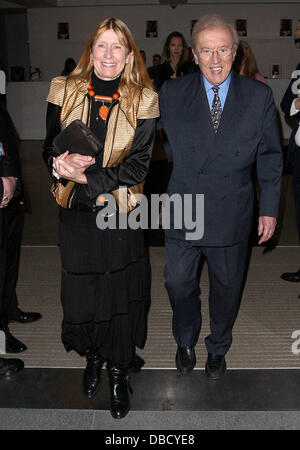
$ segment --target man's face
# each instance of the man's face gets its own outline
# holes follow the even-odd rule
[[[160,64],[161,60],[162,59],[158,56],[154,56],[153,59],[153,66],[156,66]]]
[[[230,73],[236,52],[233,48],[233,41],[229,29],[222,26],[217,26],[215,27],[207,28],[196,35],[196,49],[193,50],[195,61],[199,66],[201,71],[209,82],[216,86],[217,86],[224,82]]]

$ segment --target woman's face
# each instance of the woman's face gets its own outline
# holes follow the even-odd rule
[[[183,52],[183,43],[181,38],[179,37],[172,37],[169,45],[169,49],[170,57],[173,57],[177,58],[182,56]]]
[[[116,34],[111,28],[102,33],[96,41],[91,52],[91,57],[93,61],[95,74],[101,79],[106,80],[112,80],[118,78],[122,72],[132,53],[132,52],[129,53],[126,47],[120,43]]]

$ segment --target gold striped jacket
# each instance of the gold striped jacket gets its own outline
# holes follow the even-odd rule
[[[158,96],[156,92],[147,88],[143,88],[141,95],[135,97],[133,101],[133,107],[128,113],[128,99],[121,94],[118,102],[112,109],[109,118],[103,154],[103,167],[114,167],[120,164],[129,153],[133,142],[138,119],[151,119],[159,117],[159,107]],[[61,76],[52,79],[47,101],[61,107],[60,117],[61,127],[63,129],[73,121],[79,119],[88,124],[90,116],[89,112],[90,104],[87,94],[89,84],[86,80],[69,78]],[[119,210],[123,212],[129,211],[135,207],[137,203],[134,195],[143,192],[143,183],[129,187],[126,196],[119,188],[112,192],[119,206]]]

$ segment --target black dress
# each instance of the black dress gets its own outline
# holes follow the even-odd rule
[[[146,322],[150,295],[149,270],[148,257],[145,250],[143,230],[121,229],[110,229],[100,230],[96,225],[96,213],[92,211],[79,211],[60,208],[59,234],[62,268],[61,300],[63,308],[62,341],[68,351],[74,349],[83,356],[88,350],[99,354],[114,365],[128,367],[133,357],[136,346],[143,348],[146,337]],[[98,194],[108,192],[124,184],[125,177],[129,186],[138,182],[131,173],[124,176],[119,169],[102,169],[102,155],[100,155],[95,164],[86,171],[88,182],[92,180],[95,188],[95,177],[89,176],[89,172],[100,174]],[[141,152],[141,143],[144,142],[143,153],[147,155],[146,170],[149,164],[155,133],[155,119],[139,120],[129,158],[134,161],[135,153]],[[103,81],[93,75],[92,81],[96,94],[110,96],[116,91],[119,80]],[[106,129],[104,121],[100,118],[96,119],[98,105],[93,104],[91,111],[90,127],[102,143],[104,142]],[[88,195],[89,185],[80,185],[79,189],[81,198],[86,205],[90,200]],[[49,130],[44,149],[49,145]],[[52,116],[52,129],[58,128],[53,125],[55,121]],[[44,159],[49,160],[44,150]],[[48,112],[54,105],[49,104]]]

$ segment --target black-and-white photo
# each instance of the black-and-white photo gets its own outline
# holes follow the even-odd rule
[[[57,39],[69,39],[69,23],[58,23],[57,35]]]
[[[190,23],[190,35],[192,35],[192,32],[194,25],[197,21],[197,19],[193,19],[195,20],[191,20]]]
[[[158,37],[158,33],[157,28],[158,22],[156,21],[146,21],[146,37],[149,38],[154,37]]]
[[[280,24],[280,36],[292,36],[292,20],[290,19],[281,19]]]
[[[247,20],[245,19],[237,19],[235,22],[236,29],[239,36],[247,36]]]

